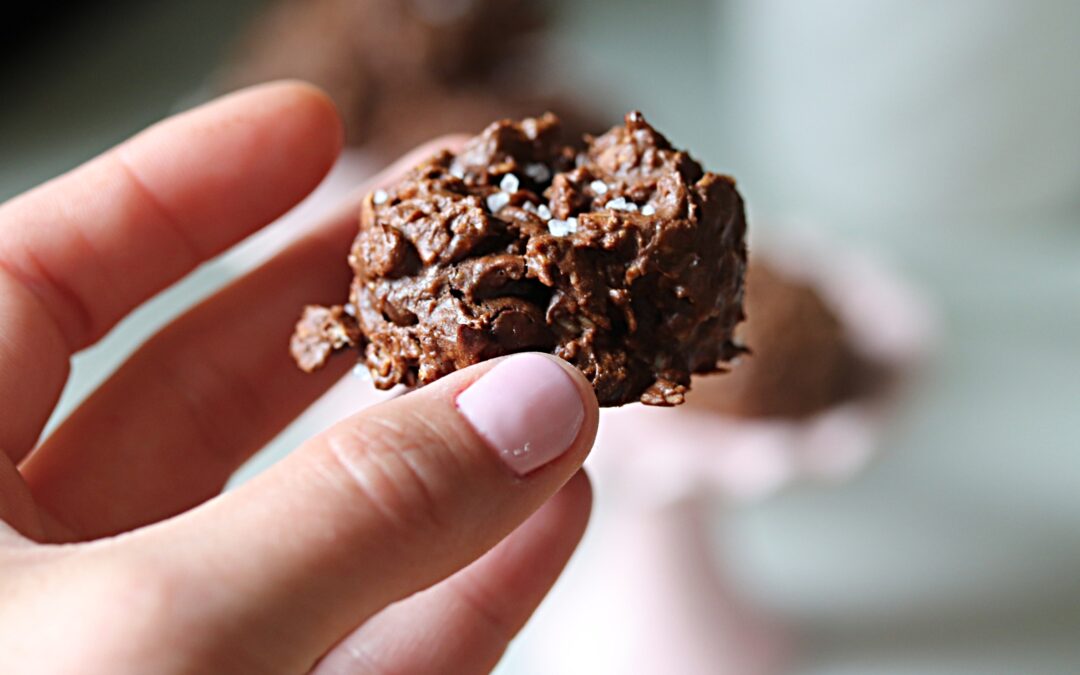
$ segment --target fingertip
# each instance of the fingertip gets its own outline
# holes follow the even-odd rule
[[[579,369],[565,360],[552,354],[543,353],[538,354],[556,363],[569,377],[576,388],[584,410],[584,418],[575,443],[577,447],[582,448],[582,459],[592,449],[598,429],[599,421],[599,405],[594,388]],[[583,472],[577,472],[582,475],[587,484],[588,479]]]
[[[304,125],[317,134],[315,140],[323,143],[331,162],[340,152],[344,144],[345,133],[343,121],[336,105],[327,92],[310,82],[289,79],[276,81],[262,85],[267,93],[278,98],[291,108],[291,113],[304,121]]]
[[[498,360],[492,368],[472,368],[483,372],[452,396],[457,412],[510,471],[521,478],[547,465],[555,465],[558,473],[568,477],[583,460],[591,444],[595,417],[587,404],[591,397],[583,392],[574,375],[549,355],[535,352],[514,354]]]
[[[217,111],[219,125],[227,125],[231,121],[239,122],[252,128],[261,142],[263,151],[293,161],[283,165],[293,173],[307,174],[316,169],[319,179],[328,171],[340,153],[344,143],[344,125],[335,103],[324,90],[306,81],[288,79],[263,83],[240,89],[204,106]],[[283,152],[276,151],[275,146],[282,148]]]
[[[587,412],[591,412],[594,418],[598,417],[599,404],[594,388],[579,369],[565,360],[552,354],[542,353],[543,356],[556,362],[570,377],[579,391],[582,401],[586,408]]]
[[[280,163],[280,167],[305,180],[300,189],[304,195],[319,183],[336,161],[344,145],[344,124],[335,104],[326,92],[312,84],[298,80],[284,80],[255,86],[249,93],[260,100],[250,102],[248,110],[262,110],[260,122],[269,124],[269,129],[273,135],[268,137],[267,151]],[[270,147],[275,140],[277,148]]]

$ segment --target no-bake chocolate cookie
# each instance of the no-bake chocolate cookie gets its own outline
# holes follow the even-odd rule
[[[881,368],[859,352],[836,312],[810,283],[793,278],[759,259],[751,259],[746,279],[746,320],[737,330],[738,339],[750,345],[753,353],[735,366],[727,376],[695,378],[693,390],[687,397],[687,404],[742,418],[801,418],[874,391],[885,380]]]
[[[746,258],[743,204],[731,178],[707,172],[685,152],[677,150],[636,112],[626,115],[625,125],[576,145],[564,143],[556,116],[494,123],[456,155],[446,151],[417,166],[399,184],[366,197],[349,262],[355,274],[347,305],[306,308],[292,341],[292,352],[301,368],[311,371],[323,365],[334,350],[357,347],[378,388],[431,382],[455,370],[500,355],[529,350],[550,351],[578,367],[592,383],[601,405],[612,406],[639,400],[652,405],[682,404],[692,373],[715,372],[741,351],[731,337],[743,315],[742,302]]]

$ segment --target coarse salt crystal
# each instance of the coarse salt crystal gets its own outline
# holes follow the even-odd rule
[[[512,173],[507,173],[502,179],[499,186],[502,191],[512,194],[518,191],[520,184],[518,177]]]
[[[355,306],[351,303],[346,303],[343,307],[343,311],[348,315],[352,317],[356,317],[356,310]]]
[[[489,195],[486,199],[486,203],[488,208],[491,213],[496,213],[508,204],[511,198],[509,194],[500,191]]]
[[[548,230],[552,235],[560,237],[575,233],[577,230],[578,223],[576,218],[570,218],[566,220],[552,219],[548,222]]]
[[[552,215],[549,208],[546,204],[542,204],[537,208],[537,213],[540,218],[546,221],[551,219]]]
[[[537,212],[537,208],[535,204],[527,201],[523,205],[522,207],[525,211],[536,214]]]
[[[651,204],[647,204],[641,208],[640,213],[645,216],[651,216],[655,214],[655,208]]]
[[[524,167],[524,173],[533,180],[538,183],[545,183],[549,181],[551,177],[551,171],[544,163],[530,163]]]
[[[384,190],[379,189],[375,191],[373,195],[373,203],[376,205],[380,205],[386,202],[389,197],[388,193]]]
[[[590,187],[596,195],[601,195],[606,194],[609,190],[608,185],[602,181],[598,180],[595,180],[590,183]]]
[[[464,179],[465,174],[462,168],[455,163],[450,170],[450,174],[455,177],[459,179]]]
[[[604,207],[611,210],[618,210],[628,212],[635,212],[638,210],[638,206],[634,202],[629,202],[623,197],[619,197],[608,202]]]
[[[366,381],[371,379],[371,374],[367,367],[362,363],[358,363],[351,369],[351,374],[356,377]]]

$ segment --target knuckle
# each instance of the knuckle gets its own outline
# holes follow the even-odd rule
[[[465,578],[459,577],[451,580],[449,587],[456,598],[473,618],[473,624],[483,631],[495,644],[508,644],[521,627],[504,605],[499,602],[477,584],[468,582]]]
[[[454,477],[459,471],[452,448],[444,435],[434,432],[429,424],[403,423],[383,418],[371,418],[362,424],[332,431],[327,438],[327,448],[339,474],[346,480],[346,485],[359,499],[360,507],[381,515],[393,529],[422,533],[445,531],[450,524],[446,515],[449,492],[444,486],[454,484]]]

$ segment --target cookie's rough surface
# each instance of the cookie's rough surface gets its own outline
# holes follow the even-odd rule
[[[555,116],[493,123],[458,154],[442,153],[421,164],[391,190],[373,192],[364,202],[350,263],[355,273],[348,304],[338,308],[308,307],[293,339],[293,355],[304,370],[319,368],[336,348],[357,346],[378,387],[431,382],[455,370],[500,355],[527,350],[550,351],[578,367],[592,383],[602,406],[639,401],[657,406],[682,404],[692,373],[715,372],[740,351],[731,336],[741,318],[746,257],[744,207],[731,179],[707,172],[685,152],[677,151],[635,111],[619,126],[579,147],[563,144]]]

